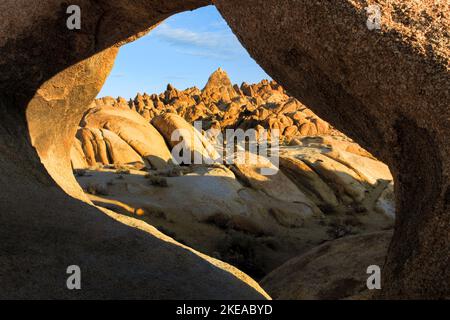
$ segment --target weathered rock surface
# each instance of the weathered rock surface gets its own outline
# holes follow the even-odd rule
[[[219,156],[214,148],[208,140],[200,132],[181,117],[172,113],[166,113],[152,119],[152,123],[164,137],[171,148],[173,154],[175,154],[180,157],[177,159],[179,164],[183,163],[187,164],[202,163],[205,161],[213,161],[219,158]],[[183,162],[183,154],[180,154],[182,150],[188,154],[187,160]],[[174,148],[179,148],[179,152],[174,151]]]
[[[383,266],[389,244],[392,237],[392,231],[386,231],[348,237],[328,242],[317,247],[300,256],[290,260],[262,279],[261,284],[274,299],[297,299],[301,300],[322,299],[358,299],[370,297],[370,292],[367,288],[366,282],[368,277],[367,268],[372,265]]]
[[[236,163],[234,166],[234,170],[237,176],[253,189],[258,190],[270,197],[290,202],[301,203],[307,206],[303,211],[311,216],[314,212],[319,213],[320,211],[312,201],[281,171],[276,169],[269,160],[257,155],[249,155],[255,159],[251,160],[249,159],[244,163]],[[264,173],[263,169],[275,170],[275,174],[268,175]]]
[[[207,83],[202,91],[203,94],[208,97],[209,96],[211,100],[220,101],[230,101],[237,96],[238,93],[234,90],[233,86],[226,72],[220,68],[210,76]]]
[[[118,159],[125,161],[124,163],[143,162],[143,160],[147,161],[150,167],[157,169],[167,168],[172,162],[172,157],[162,135],[147,121],[134,111],[126,108],[122,108],[106,106],[92,108],[83,118],[82,123],[81,136],[84,137],[86,130],[92,134],[91,141],[95,147],[92,156],[87,156],[91,159],[93,155],[96,161],[103,164],[118,163],[123,163],[114,161],[114,152],[117,156],[120,150],[113,147],[119,148],[124,147],[124,143],[128,145],[132,150],[127,150],[127,154],[124,155],[125,159]],[[102,133],[101,128],[116,134],[115,140],[117,144],[106,143]],[[138,159],[136,153],[143,158]],[[89,138],[83,140],[88,143]],[[94,165],[93,160],[89,164]],[[110,139],[106,141],[110,142]]]
[[[101,131],[106,144],[111,163],[120,164],[142,164],[144,167],[144,162],[141,155],[137,153],[134,149],[119,136],[113,132],[105,129],[102,129]]]
[[[83,145],[80,140],[76,139],[75,139],[74,143],[71,149],[70,157],[73,170],[74,169],[80,169],[87,168],[89,165],[85,155],[85,153],[83,149]]]

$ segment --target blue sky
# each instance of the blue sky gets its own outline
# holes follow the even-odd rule
[[[134,98],[137,92],[159,93],[164,91],[169,82],[179,89],[183,89],[194,86],[203,88],[210,74],[219,67],[223,68],[229,75],[233,83],[240,83],[244,81],[253,83],[269,77],[249,55],[239,42],[214,6],[208,6],[193,11],[180,13],[169,18],[152,31],[146,36],[121,48],[112,71],[98,96],[121,96],[127,98]]]

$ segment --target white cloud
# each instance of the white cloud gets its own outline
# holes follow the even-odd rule
[[[196,32],[191,30],[180,28],[172,28],[169,24],[165,23],[156,28],[153,32],[158,38],[171,44],[177,47],[179,52],[190,55],[207,57],[212,58],[229,59],[238,55],[242,55],[245,51],[240,44],[232,32],[227,30],[222,30],[207,32]]]

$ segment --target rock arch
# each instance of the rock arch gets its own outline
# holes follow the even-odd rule
[[[86,0],[75,1],[82,9],[82,30],[70,31],[65,27],[67,3],[58,0],[32,1],[3,0],[0,7],[0,186],[1,259],[0,297],[68,297],[233,298],[261,298],[265,294],[255,283],[231,267],[203,257],[171,242],[148,226],[130,219],[124,220],[110,213],[106,215],[88,203],[72,176],[68,154],[78,122],[89,103],[98,93],[110,70],[119,47],[147,32],[165,18],[177,12],[194,9],[211,3],[207,0],[141,1],[118,0],[93,2]],[[448,9],[431,0],[405,8],[401,1],[377,0],[383,15],[381,31],[368,31],[365,6],[375,1],[347,0],[332,4],[328,1],[252,0],[217,0],[213,2],[249,52],[271,76],[320,115],[389,164],[396,181],[397,222],[384,271],[382,296],[391,298],[448,297],[450,292],[450,231],[449,177],[450,173],[450,126],[448,52],[444,35]],[[78,262],[86,267],[86,278],[92,290],[68,291],[65,287],[65,267]]]

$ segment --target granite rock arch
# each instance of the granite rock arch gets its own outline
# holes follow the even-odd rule
[[[120,46],[144,34],[170,15],[210,4],[208,0],[72,1],[48,0],[44,1],[6,0],[0,4],[0,183],[1,258],[0,297],[112,298],[117,297],[172,298],[262,298],[265,294],[253,281],[229,266],[210,260],[171,242],[148,226],[132,220],[122,221],[111,213],[107,215],[89,204],[72,175],[68,153],[79,119],[106,79]],[[367,30],[365,7],[376,1],[346,0],[338,4],[327,1],[257,0],[215,0],[215,5],[248,51],[271,76],[322,117],[353,138],[388,164],[393,172],[396,184],[397,223],[384,270],[383,289],[379,296],[385,298],[440,298],[449,296],[450,208],[448,197],[450,185],[450,128],[448,46],[444,42],[449,9],[435,1],[429,0],[405,8],[402,1],[377,0],[383,15],[381,31]],[[73,260],[93,266],[85,277],[92,282],[92,290],[67,291],[63,266],[74,264]],[[82,12],[82,29],[74,32],[66,28],[66,8],[71,4],[80,5]],[[155,256],[164,256],[164,263],[158,262]]]

